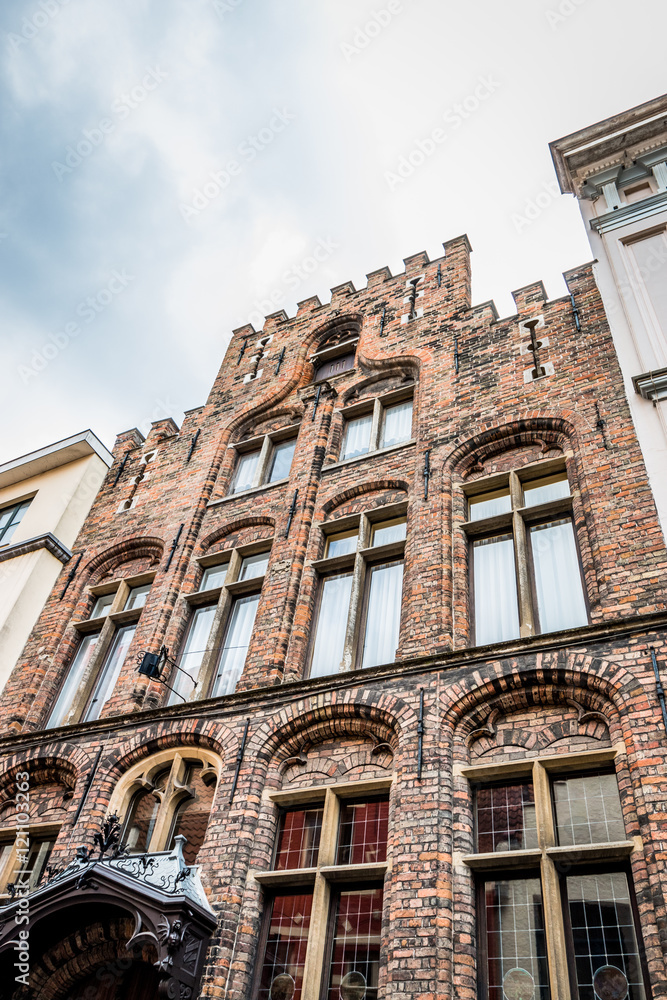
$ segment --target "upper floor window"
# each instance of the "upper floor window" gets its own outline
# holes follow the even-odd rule
[[[292,426],[269,434],[248,440],[235,446],[238,456],[230,493],[243,492],[265,484],[270,484],[288,478],[295,449],[298,427]]]
[[[15,531],[31,503],[31,498],[1,509],[0,510],[0,547],[9,544]]]
[[[474,616],[475,644],[480,645],[586,625],[589,619],[576,538],[571,514],[572,502],[567,476],[562,463],[548,462],[480,480],[467,486],[468,520],[463,526],[470,540],[471,591]]]
[[[324,558],[314,563],[321,579],[315,631],[311,647],[310,677],[335,673],[342,670],[393,662],[398,644],[400,626],[404,551],[406,532],[405,504],[373,510],[363,515],[330,522],[322,526],[326,532]]]
[[[359,338],[359,331],[357,325],[347,323],[330,333],[310,359],[315,367],[314,381],[318,382],[344,373],[353,369],[355,364],[356,350]]]
[[[342,445],[340,455],[341,460],[351,459],[381,449],[409,441],[412,437],[412,422],[413,410],[412,389],[388,394],[382,397],[356,404],[343,411],[344,425]]]

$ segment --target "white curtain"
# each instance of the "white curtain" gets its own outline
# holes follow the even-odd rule
[[[344,574],[325,578],[322,584],[322,592],[310,676],[317,677],[340,672],[342,662],[352,583],[352,574]]]
[[[131,625],[118,631],[115,637],[110,650],[106,657],[99,680],[96,686],[93,698],[82,720],[86,722],[98,719],[107,701],[111,698],[128,650],[136,630],[136,625]]]
[[[475,639],[477,646],[516,638],[520,634],[513,538],[509,535],[475,541],[473,545],[474,569]]]
[[[540,631],[544,633],[589,624],[572,524],[569,518],[530,528],[540,627]]]
[[[235,599],[226,632],[213,691],[211,697],[217,697],[233,693],[244,666],[255,618],[260,594]]]
[[[188,636],[181,655],[177,662],[180,670],[173,669],[169,682],[173,690],[169,692],[167,705],[182,704],[184,699],[189,700],[203,698],[206,694],[199,686],[195,687],[192,681],[183,671],[198,681],[200,668],[206,651],[211,630],[217,607],[217,605],[199,608],[194,613]]]
[[[370,435],[372,423],[372,414],[368,414],[351,420],[346,421],[346,430],[342,455],[342,459],[350,458],[367,453],[370,446]]]
[[[70,710],[75,694],[83,683],[88,665],[95,647],[99,638],[99,633],[84,636],[70,667],[67,678],[62,688],[49,718],[46,728],[54,728],[63,724]]]
[[[238,578],[239,582],[248,579],[260,577],[264,576],[268,566],[269,556],[268,551],[243,558]]]
[[[362,667],[369,667],[380,664],[393,662],[398,644],[400,620],[403,566],[402,562],[372,567],[371,572],[362,663]]]
[[[273,454],[268,482],[272,483],[284,478],[288,477],[290,470],[295,448],[296,440],[292,439],[290,440],[276,443],[273,448]]]
[[[259,451],[249,453],[239,456],[234,482],[233,493],[252,488],[259,458]]]
[[[384,408],[384,422],[381,447],[388,447],[394,444],[410,440],[412,428],[412,412],[413,406],[412,400]]]

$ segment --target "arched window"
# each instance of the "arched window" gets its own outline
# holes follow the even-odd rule
[[[187,764],[186,784],[191,792],[191,797],[182,801],[174,813],[171,836],[168,845],[169,850],[173,847],[176,836],[183,835],[188,839],[184,850],[184,859],[189,864],[194,863],[205,836],[207,825],[215,791],[215,784],[205,779],[203,765],[197,762]]]

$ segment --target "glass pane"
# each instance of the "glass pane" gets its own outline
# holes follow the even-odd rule
[[[63,725],[72,706],[73,699],[84,681],[89,663],[99,637],[99,633],[84,636],[71,665],[65,682],[57,699],[48,721],[46,728],[53,728]]]
[[[627,878],[623,872],[568,877],[566,881],[579,1000],[596,1000],[600,997],[626,997],[630,1000],[646,1000]]]
[[[274,1000],[279,997],[301,1000],[305,959],[310,923],[312,900],[312,893],[277,896],[273,901],[266,948],[263,960],[258,1000]]]
[[[373,417],[371,412],[366,415],[346,421],[344,441],[341,456],[341,460],[351,458],[368,453],[370,446],[370,435]]]
[[[327,1000],[339,1000],[343,997],[362,997],[366,1000],[377,1000],[382,914],[382,888],[341,892],[337,902],[328,990],[325,995]]]
[[[474,497],[470,497],[468,501],[469,515],[469,521],[477,521],[489,517],[511,512],[511,500],[509,489],[504,489]]]
[[[477,851],[483,853],[502,851],[531,849],[537,847],[537,837],[533,786],[531,782],[519,782],[509,785],[479,788],[476,793]]]
[[[505,1000],[509,997],[549,1000],[550,994],[547,963],[542,898],[539,878],[489,881],[484,886],[487,950],[488,1000]]]
[[[566,474],[564,472],[553,476],[544,478],[523,484],[524,506],[533,506],[553,500],[559,499],[570,495],[569,484]]]
[[[529,533],[532,549],[540,629],[544,633],[589,624],[572,524],[568,518],[546,524],[531,527]]]
[[[212,605],[195,610],[185,644],[180,656],[176,661],[180,669],[174,668],[168,682],[173,690],[168,693],[167,705],[180,704],[185,700],[205,697],[205,693],[199,685],[199,675],[204,656],[207,650],[209,638],[218,605]]]
[[[615,774],[593,774],[580,777],[553,780],[553,788],[559,845],[566,846],[624,841],[626,836],[616,778]]]
[[[31,837],[31,841],[28,856],[25,865],[21,868],[29,877],[29,884],[31,888],[36,887],[40,881],[44,873],[51,853],[55,844],[55,840],[36,840]]]
[[[201,764],[189,764],[185,783],[194,795],[181,804],[177,811],[168,849],[173,849],[176,836],[183,835],[188,839],[183,850],[184,861],[189,865],[194,863],[204,840],[216,787],[216,783],[211,778],[209,783],[205,783],[202,777],[203,769]]]
[[[475,641],[477,646],[511,639],[519,636],[519,622],[514,551],[512,536],[508,535],[473,541],[475,628]]]
[[[401,603],[403,572],[403,561],[372,567],[370,571],[370,582],[368,594],[368,605],[362,662],[362,667],[369,667],[379,664],[393,662],[398,644],[400,624]]]
[[[272,483],[288,477],[295,449],[296,438],[278,442],[274,444],[269,473],[267,481]]]
[[[356,552],[358,541],[358,531],[356,528],[346,532],[342,532],[328,536],[325,553],[325,558],[330,558]]]
[[[114,592],[97,598],[90,615],[90,619],[94,619],[100,617],[104,617],[109,614],[112,605],[116,595]]]
[[[98,719],[106,703],[112,696],[126,656],[136,630],[136,625],[131,625],[118,631],[108,652],[90,704],[81,720],[85,722]]]
[[[149,791],[139,791],[133,798],[130,810],[124,827],[122,841],[130,853],[135,854],[146,853],[149,847],[160,804],[159,800]]]
[[[28,500],[4,509],[0,511],[0,545],[8,545],[16,529],[21,521],[32,500]]]
[[[375,525],[372,530],[371,546],[374,547],[400,541],[405,540],[406,536],[406,518],[398,518]]]
[[[268,565],[269,557],[269,552],[261,553],[245,557],[242,560],[238,579],[241,581],[264,576]]]
[[[316,867],[320,840],[323,811],[322,806],[308,809],[296,809],[285,812],[281,820],[275,864],[275,870]]]
[[[130,591],[124,610],[128,610],[136,608],[140,608],[144,607],[148,595],[151,588],[151,583],[132,588]]]
[[[216,589],[223,586],[229,563],[225,562],[214,566],[208,567],[204,572],[199,589],[200,591],[204,591],[212,589]]]
[[[317,624],[310,676],[315,677],[336,673],[341,669],[343,656],[352,581],[352,574],[348,573],[325,578],[322,583],[322,592]]]
[[[380,443],[380,447],[386,447],[410,440],[412,431],[412,412],[413,404],[411,399],[397,404],[385,407],[383,414],[383,429]]]
[[[233,604],[228,626],[226,631],[212,697],[217,697],[233,693],[244,666],[260,596],[256,594],[236,599]]]
[[[341,808],[337,864],[357,864],[382,862],[386,860],[389,804],[388,799],[361,803],[342,803]]]
[[[633,242],[627,249],[634,256],[639,274],[635,294],[639,298],[641,294],[641,284],[645,288],[663,337],[667,335],[667,286],[664,275],[664,264],[667,251],[667,235],[664,231]],[[664,364],[660,348],[656,348],[660,341],[656,339],[652,342],[645,333],[641,348],[644,358],[648,358],[648,366],[652,368]]]
[[[239,456],[236,472],[234,479],[232,492],[235,493],[252,488],[255,484],[255,476],[257,469],[260,454],[259,450],[252,452],[243,454]]]

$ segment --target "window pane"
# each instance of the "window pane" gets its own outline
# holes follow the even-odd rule
[[[149,847],[160,805],[160,801],[149,791],[139,791],[133,798],[123,832],[122,841],[130,853],[138,854],[147,852]]]
[[[276,870],[316,867],[320,840],[323,811],[322,806],[308,809],[296,809],[285,812],[281,820],[276,859],[274,867]]]
[[[523,484],[524,506],[533,506],[570,495],[569,483],[565,472],[555,475]]]
[[[136,608],[140,608],[144,607],[149,592],[151,588],[151,583],[132,588],[130,591],[124,610],[128,610]]]
[[[328,536],[326,545],[325,558],[330,558],[355,552],[358,544],[358,532],[356,528],[346,532],[342,532]]]
[[[627,840],[626,836],[616,778],[615,774],[593,774],[580,777],[553,780],[553,784],[558,840],[561,846],[602,843]]]
[[[389,799],[360,803],[342,803],[341,810],[337,864],[356,864],[381,862],[386,861]]]
[[[475,497],[470,497],[468,501],[469,513],[469,521],[475,521],[505,513],[511,512],[511,497],[508,489],[504,489]]]
[[[224,583],[225,577],[230,563],[226,562],[205,569],[200,586],[199,590],[204,591],[221,587]]]
[[[588,624],[588,616],[583,591],[580,571],[572,523],[568,518],[546,524],[531,527],[529,532],[533,557],[540,630],[544,633]]]
[[[382,888],[341,892],[337,901],[328,990],[325,995],[327,1000],[338,1000],[342,997],[364,996],[364,1000],[376,1000],[377,996],[381,934],[382,906]]]
[[[239,456],[236,472],[233,484],[232,493],[239,492],[253,487],[260,454],[259,450],[252,452],[243,454]]]
[[[104,617],[109,614],[112,605],[116,595],[114,592],[97,598],[90,615],[90,619],[94,619],[100,617]]]
[[[398,518],[375,525],[372,530],[371,546],[373,547],[388,544],[406,539],[406,518]]]
[[[370,582],[368,594],[368,605],[362,662],[362,667],[370,667],[378,664],[389,663],[394,660],[399,637],[403,567],[403,561],[372,567],[370,571]]]
[[[380,447],[388,447],[395,444],[410,440],[412,429],[412,412],[413,404],[411,399],[385,408],[383,418],[383,429],[381,438]]]
[[[245,557],[242,560],[238,579],[241,581],[264,576],[268,565],[269,557],[269,552],[261,553]]]
[[[476,791],[477,848],[478,853],[515,850],[523,850],[537,847],[537,838],[533,787],[531,782],[518,782],[510,785],[481,788]]]
[[[90,704],[82,717],[82,721],[92,721],[98,719],[106,703],[112,696],[126,656],[136,630],[136,625],[131,625],[118,631],[108,652]]]
[[[15,531],[32,501],[28,500],[0,510],[0,545],[8,545]]]
[[[365,454],[369,451],[370,445],[370,435],[373,417],[371,412],[366,415],[346,421],[344,441],[341,455],[341,459],[346,459]]]
[[[599,997],[626,997],[630,1000],[645,1000],[645,993],[627,879],[623,872],[568,877],[566,881],[577,980],[580,1000],[595,1000]]]
[[[53,728],[63,725],[72,705],[75,695],[84,681],[88,665],[99,637],[99,633],[84,636],[71,665],[65,682],[55,703],[46,728]]]
[[[188,839],[183,850],[184,861],[189,865],[194,863],[204,840],[216,787],[216,783],[211,778],[210,783],[205,783],[202,776],[204,770],[201,764],[193,763],[188,766],[188,771],[185,782],[194,796],[186,800],[178,807],[169,844],[167,848],[172,851],[176,836],[183,835]]]
[[[273,447],[273,452],[267,482],[272,483],[289,476],[292,461],[295,449],[296,439],[287,440],[275,443]]]
[[[487,881],[484,886],[487,951],[488,1000],[504,1000],[508,997],[533,997],[537,1000],[549,1000],[550,994],[547,965],[544,920],[540,879],[527,879]]]
[[[195,610],[185,644],[180,656],[176,661],[181,670],[174,669],[168,682],[173,690],[168,693],[167,705],[180,704],[185,700],[205,697],[206,693],[201,688],[199,682],[199,675],[204,656],[207,650],[209,638],[215,615],[217,609],[217,605],[206,606]],[[192,679],[197,683],[197,688]]]
[[[310,676],[315,677],[336,673],[341,670],[352,582],[352,574],[343,574],[325,578],[322,583],[322,592]]]
[[[45,871],[49,858],[55,843],[55,839],[34,839],[31,835],[29,852],[25,864],[21,866],[22,870],[27,874],[30,888],[36,887]]]
[[[519,623],[513,539],[511,535],[473,541],[475,628],[475,643],[481,645],[508,640],[519,636]]]
[[[211,697],[219,697],[233,692],[244,667],[260,595],[257,594],[235,599],[226,632],[217,674]]]
[[[312,893],[276,896],[273,900],[266,947],[263,961],[258,1000],[273,1000],[277,997],[288,997],[292,1000],[300,1000],[302,994],[303,976],[311,913]]]

